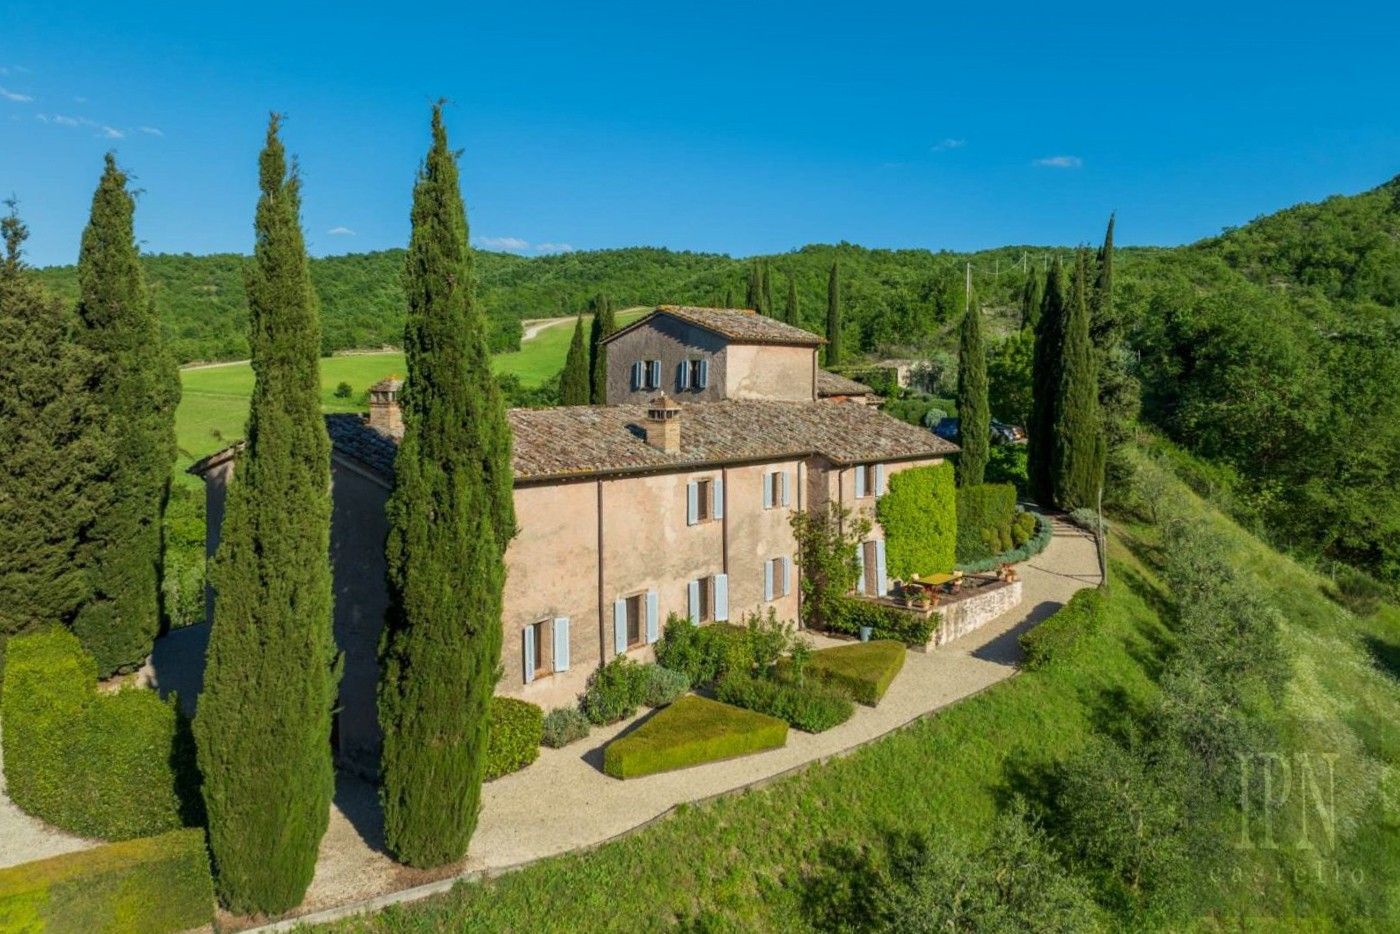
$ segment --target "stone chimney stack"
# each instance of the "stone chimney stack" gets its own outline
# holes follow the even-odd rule
[[[677,454],[680,449],[680,407],[663,394],[650,401],[645,425],[646,439],[648,444],[668,454]]]
[[[404,432],[398,397],[404,382],[396,376],[389,376],[371,386],[369,390],[369,427],[398,438]]]

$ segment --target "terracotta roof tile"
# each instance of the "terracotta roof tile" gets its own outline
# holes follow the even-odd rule
[[[851,395],[875,395],[875,391],[871,387],[859,382],[829,371],[818,369],[816,382],[818,396]]]
[[[661,305],[649,314],[612,334],[604,340],[611,340],[643,325],[657,315],[665,314],[713,332],[737,343],[770,344],[816,346],[825,342],[823,338],[808,331],[759,314],[750,309],[728,309],[687,306]]]

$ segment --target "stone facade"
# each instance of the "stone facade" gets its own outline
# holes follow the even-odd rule
[[[1022,581],[1001,581],[981,589],[967,597],[940,605],[934,609],[941,616],[941,621],[925,650],[946,644],[981,627],[1020,604],[1022,597]]]

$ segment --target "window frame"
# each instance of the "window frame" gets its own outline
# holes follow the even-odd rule
[[[697,625],[702,625],[715,622],[715,601],[714,597],[715,575],[711,574],[698,579],[698,591],[700,606],[696,619]]]
[[[553,633],[553,617],[547,617],[528,624],[533,631],[534,651],[534,668],[532,676],[532,680],[538,680],[542,677],[551,676],[555,673],[551,657],[549,666],[545,666],[544,649],[545,640],[548,639],[552,647]]]
[[[714,479],[709,477],[696,479],[697,501],[696,515],[697,524],[714,521]]]
[[[627,613],[627,652],[646,645],[646,635],[647,591],[642,591],[623,598]],[[632,637],[634,624],[635,624],[637,637],[634,641]]]

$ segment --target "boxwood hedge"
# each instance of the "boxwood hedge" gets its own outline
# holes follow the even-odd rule
[[[539,754],[543,730],[543,713],[540,707],[518,699],[500,696],[492,698],[488,730],[487,756],[484,780],[489,781],[519,770],[533,763]]]
[[[830,648],[814,652],[806,665],[806,675],[840,690],[857,702],[870,706],[877,704],[902,668],[905,661],[906,648],[901,642],[890,640],[874,641]]]
[[[661,710],[630,733],[611,741],[604,750],[604,772],[616,778],[625,779],[717,761],[784,746],[789,724],[775,718],[695,695],[687,695]]]

